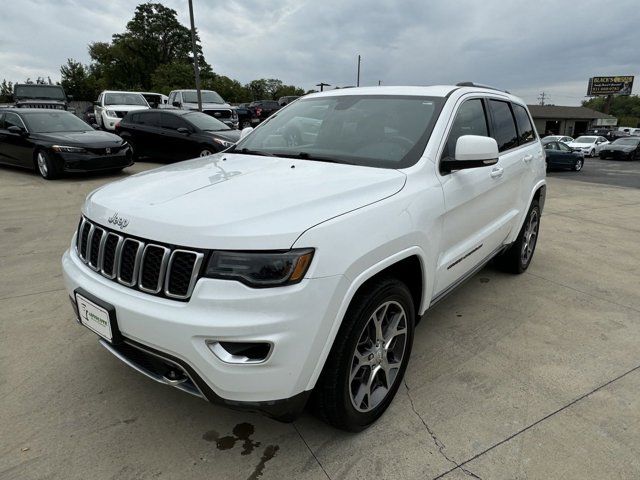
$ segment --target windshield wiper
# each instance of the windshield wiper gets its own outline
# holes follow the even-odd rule
[[[346,161],[327,157],[316,156],[305,152],[300,152],[296,154],[279,154],[278,156],[289,158],[296,158],[313,161],[317,161],[330,163],[347,164],[352,164]]]
[[[272,154],[272,153],[254,150],[251,150],[247,148],[243,148],[239,150],[235,148],[233,148],[233,150],[227,152],[230,153],[239,153],[248,155],[265,156],[270,157],[274,157],[277,155]]]

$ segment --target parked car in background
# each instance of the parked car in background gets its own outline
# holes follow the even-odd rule
[[[577,151],[582,153],[586,156],[592,157],[596,156],[599,146],[605,145],[609,143],[605,137],[599,136],[581,136],[567,144],[572,150]]]
[[[542,143],[545,144],[551,142],[558,142],[567,143],[567,144],[575,140],[572,137],[568,136],[554,135],[550,135],[543,138],[542,139]]]
[[[282,107],[300,98],[300,96],[283,96],[278,99],[278,104]]]
[[[240,131],[231,128],[215,118],[200,112],[186,110],[161,109],[135,112],[130,113],[123,118],[116,128],[116,132],[132,146],[136,158],[144,156],[162,159],[181,160],[205,156],[224,150],[233,145],[240,138]]]
[[[85,122],[91,126],[97,125],[95,116],[94,105],[89,105],[85,110],[83,114],[82,118]]]
[[[219,404],[263,412],[284,421],[293,421],[311,397],[318,416],[336,427],[359,432],[376,421],[390,405],[403,380],[412,350],[415,323],[432,307],[494,258],[503,270],[516,274],[526,271],[534,255],[546,193],[544,152],[525,103],[507,92],[467,85],[459,86],[353,88],[308,95],[296,101],[222,153],[144,172],[98,189],[87,197],[75,235],[62,259],[64,280],[77,322],[94,332],[104,348],[149,378]],[[518,282],[512,283],[510,297],[517,298]]]
[[[599,157],[603,159],[611,158],[615,160],[640,160],[640,137],[636,136],[630,137],[620,138],[599,148]]]
[[[253,109],[254,115],[257,119],[258,123],[263,121],[281,108],[277,101],[267,100],[260,100],[249,103],[249,108]]]
[[[143,95],[138,92],[112,91],[103,91],[99,96],[96,102],[94,102],[94,109],[96,122],[99,127],[108,130],[113,131],[120,120],[128,113],[132,111],[150,109],[149,105]]]
[[[559,168],[571,169],[575,171],[581,171],[584,164],[584,157],[582,153],[583,152],[575,151],[563,142],[557,141],[553,141],[549,142],[543,142],[546,156],[546,160],[547,170]]]
[[[19,108],[21,109],[0,109],[0,163],[37,170],[44,179],[55,179],[67,172],[118,171],[133,164],[132,153],[126,141],[116,135],[94,129],[70,112],[64,111]]]
[[[201,90],[202,112],[219,120],[231,128],[238,129],[238,115],[235,108],[229,105],[217,92],[210,90]],[[198,110],[197,90],[175,90],[169,93],[168,104],[179,109],[188,110]]]
[[[69,102],[74,97],[66,95],[62,86],[58,85],[34,84],[16,84],[14,87],[13,98],[13,102],[2,107],[29,108],[40,108],[64,110],[69,110]]]
[[[151,108],[158,109],[156,108],[161,108],[167,105],[168,101],[168,96],[159,93],[145,92],[140,92],[147,102]]]
[[[253,110],[249,107],[249,103],[243,103],[236,106],[236,110],[238,117],[239,126],[238,128],[242,129],[246,128],[251,127],[259,123],[259,119],[255,116]]]

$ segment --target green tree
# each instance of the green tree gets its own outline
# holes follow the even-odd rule
[[[159,3],[144,3],[136,7],[133,19],[128,22],[124,33],[114,34],[111,42],[96,42],[89,45],[89,53],[93,62],[92,71],[109,88],[150,90],[153,84],[153,75],[159,67],[172,63],[192,65],[190,29],[178,22],[176,11]],[[198,42],[197,49],[198,59],[203,75],[211,71],[202,54],[202,50]]]
[[[12,102],[13,97],[13,83],[4,79],[3,80],[0,85],[0,103]]]
[[[618,118],[618,125],[623,126],[636,127],[640,126],[640,96],[635,95],[629,96],[614,96],[610,109],[610,114]],[[583,106],[602,112],[604,109],[605,97],[596,97],[582,102]]]
[[[176,89],[195,88],[194,71],[192,64],[182,62],[172,62],[158,66],[152,75],[151,80],[151,89],[157,92],[167,94],[172,90]]]
[[[202,88],[216,91],[220,95],[228,102],[237,103],[248,102],[252,100],[252,93],[247,87],[242,85],[239,81],[230,78],[223,75],[213,74],[203,77]]]
[[[67,95],[71,95],[77,100],[92,101],[96,99],[99,93],[99,85],[89,67],[83,65],[79,62],[72,59],[68,59],[66,64],[60,67],[61,77],[61,85],[64,89]]]

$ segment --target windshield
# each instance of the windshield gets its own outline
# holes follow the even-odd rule
[[[224,104],[224,101],[220,95],[213,91],[201,91],[201,97],[203,103],[209,103]],[[196,91],[183,91],[183,102],[188,103],[198,103]]]
[[[148,106],[147,102],[141,94],[135,93],[116,92],[114,93],[105,93],[104,105],[133,105]]]
[[[273,115],[252,133],[236,145],[233,151],[256,151],[279,156],[388,168],[404,168],[415,164],[423,153],[434,125],[445,99],[438,97],[375,95],[341,95],[300,99]]]
[[[230,128],[222,122],[206,114],[199,112],[194,112],[183,115],[183,118],[188,121],[201,130],[210,131],[230,130]]]
[[[640,143],[640,138],[622,138],[618,139],[611,143],[618,145],[625,145],[638,146]]]
[[[595,142],[597,137],[587,136],[582,136],[577,138],[573,141],[576,143],[590,144]]]
[[[15,87],[15,94],[17,98],[24,99],[46,99],[62,101],[66,100],[63,89],[61,87],[53,86],[29,85],[20,85]]]
[[[34,133],[76,132],[89,131],[93,130],[88,124],[81,120],[72,113],[64,111],[50,111],[46,112],[23,113],[22,115],[29,130]]]

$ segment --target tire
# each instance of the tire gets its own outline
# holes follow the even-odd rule
[[[206,157],[212,155],[216,152],[211,149],[209,148],[211,147],[201,147],[200,151],[198,155],[200,157]]]
[[[591,158],[595,158],[596,154],[595,149],[592,149],[589,153],[589,155]]]
[[[381,278],[356,294],[349,307],[313,393],[313,406],[316,414],[325,421],[337,428],[354,432],[362,431],[377,420],[390,405],[402,381],[409,359],[413,340],[415,317],[414,303],[410,291],[404,283],[394,278]],[[376,328],[376,321],[381,315],[380,328]],[[391,322],[396,322],[396,328],[392,329]],[[380,342],[380,332],[384,340]]]
[[[525,220],[516,240],[511,246],[496,259],[499,267],[504,271],[509,273],[520,274],[527,270],[530,264],[534,254],[538,236],[540,223],[540,210],[538,200],[533,200],[527,213]],[[525,256],[525,248],[527,252]]]
[[[582,170],[583,164],[584,164],[584,160],[582,159],[579,160],[578,159],[574,165],[573,170],[577,172]]]
[[[41,175],[41,177],[47,180],[51,180],[59,178],[61,174],[60,170],[51,155],[50,155],[44,150],[39,150],[35,152],[34,157],[35,170]]]
[[[135,141],[128,137],[123,137],[123,138],[129,145],[131,149],[132,153],[132,154],[131,158],[134,162],[138,160],[137,146],[135,145]]]

